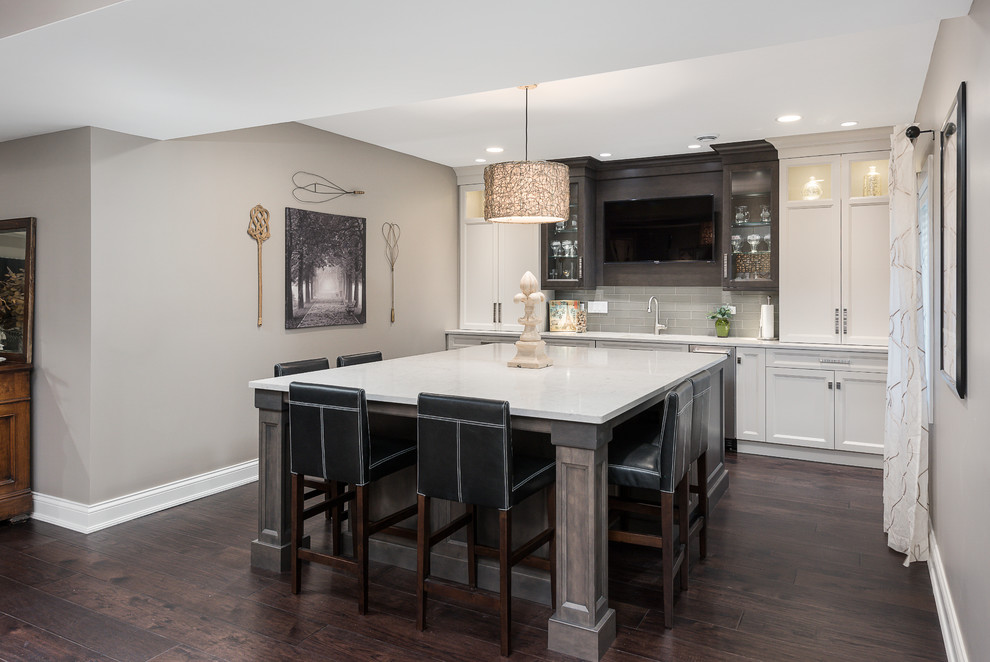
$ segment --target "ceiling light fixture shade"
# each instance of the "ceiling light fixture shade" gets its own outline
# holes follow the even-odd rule
[[[515,161],[492,164],[486,167],[484,173],[485,198],[484,213],[486,221],[502,223],[555,223],[567,219],[569,214],[569,168],[565,164],[545,161]]]
[[[484,205],[484,217],[488,222],[525,224],[544,223],[555,223],[569,218],[569,168],[565,164],[546,161],[528,161],[528,93],[535,85],[521,86],[526,92],[526,160],[497,163],[486,166],[484,173],[485,200]]]

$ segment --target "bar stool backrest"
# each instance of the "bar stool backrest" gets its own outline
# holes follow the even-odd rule
[[[366,395],[363,389],[293,382],[289,386],[290,469],[293,473],[361,485],[369,483],[370,441]]]
[[[711,373],[706,369],[689,378],[694,388],[693,405],[692,439],[689,462],[697,461],[708,450],[711,394]]]
[[[513,462],[509,406],[507,402],[474,398],[422,393],[418,400],[418,493],[426,496],[507,510],[511,506],[512,466]]]
[[[367,363],[382,361],[383,357],[381,350],[363,353],[338,356],[336,360],[336,368]]]
[[[661,425],[659,463],[658,469],[660,476],[660,491],[672,494],[689,469],[693,422],[693,387],[690,380],[686,380],[669,391],[666,397],[663,418]]]
[[[325,370],[330,368],[329,361],[327,358],[316,358],[286,362],[275,364],[274,369],[274,377],[285,376],[320,370]]]

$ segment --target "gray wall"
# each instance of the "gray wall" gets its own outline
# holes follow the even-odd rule
[[[656,296],[660,304],[660,321],[669,327],[663,334],[715,335],[714,321],[707,319],[707,314],[723,303],[736,306],[736,313],[731,319],[729,337],[758,337],[761,305],[767,303],[767,296],[777,306],[776,292],[725,292],[719,287],[669,287],[603,286],[595,289],[581,290],[555,290],[554,299],[574,299],[582,301],[608,301],[610,311],[606,314],[587,314],[588,331],[633,332],[653,333],[655,314],[647,312],[650,296]],[[775,317],[779,317],[779,311],[775,306]],[[780,323],[775,321],[775,333]]]
[[[39,218],[38,338],[43,341],[36,362],[35,488],[37,492],[91,504],[253,459],[257,456],[257,419],[247,381],[270,375],[274,362],[379,349],[388,357],[443,350],[443,330],[457,325],[457,209],[455,176],[449,168],[297,124],[287,124],[172,141],[154,141],[98,129],[79,130],[91,143],[92,157],[75,168],[91,185],[70,198],[62,186],[40,186],[16,193],[16,213],[3,197],[3,216],[31,213]],[[360,326],[284,330],[284,208],[289,206],[367,218],[367,323]],[[320,174],[341,185],[367,191],[319,205],[299,203],[291,197],[291,175],[299,169]],[[250,209],[260,203],[271,211],[271,239],[263,244],[264,326],[257,328],[257,248],[247,233]],[[386,220],[402,226],[396,281],[396,324],[389,324],[389,275],[380,228]],[[68,441],[47,437],[64,414],[61,404],[43,396],[45,383],[55,382],[84,415]],[[68,139],[45,136],[22,141],[27,151],[52,154],[31,175],[41,181],[52,178]],[[79,452],[85,476],[66,483],[61,458]],[[84,213],[51,213],[47,207],[65,196]],[[65,310],[59,288],[70,288],[77,297]],[[2,167],[16,169],[6,149],[0,152]],[[74,231],[81,224],[81,239],[58,237]],[[62,374],[82,364],[71,382]]]
[[[0,218],[37,217],[36,292],[33,393],[34,490],[89,504],[91,473],[91,365],[90,358],[91,328],[90,129],[76,129],[37,137],[0,143]]]
[[[935,407],[931,446],[931,499],[933,528],[970,660],[990,660],[990,629],[986,628],[990,604],[990,568],[985,555],[990,546],[990,520],[985,512],[990,499],[990,395],[990,345],[980,332],[990,328],[990,309],[983,301],[985,285],[990,281],[990,261],[984,258],[985,247],[990,246],[990,188],[986,184],[990,177],[990,0],[974,0],[969,17],[942,21],[916,118],[922,128],[940,128],[961,81],[967,82],[968,159],[969,175],[967,241],[968,276],[967,320],[969,385],[966,400],[958,400],[937,371],[933,378]]]

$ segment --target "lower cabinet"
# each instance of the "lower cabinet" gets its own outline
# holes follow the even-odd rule
[[[768,442],[815,448],[878,454],[883,453],[883,427],[885,407],[886,374],[879,373],[772,367],[766,370],[767,390],[766,418]]]
[[[762,442],[766,441],[766,349],[740,346],[736,348],[735,385],[735,432],[737,440],[755,441]]]
[[[27,516],[32,512],[33,504],[31,485],[31,440],[30,381],[31,365],[6,363],[0,369],[0,521]]]

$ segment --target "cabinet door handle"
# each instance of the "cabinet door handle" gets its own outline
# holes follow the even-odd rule
[[[843,308],[843,334],[846,335],[848,334],[848,312],[847,308]]]
[[[723,254],[723,278],[728,278],[728,256],[727,254]]]
[[[830,380],[827,384],[829,390],[832,390],[833,388],[833,384]]]
[[[497,303],[498,319],[498,323],[502,323],[502,308],[501,310],[502,305],[501,303]]]
[[[579,257],[578,268],[578,279],[584,278],[583,277],[583,257]]]
[[[841,382],[837,381],[836,380],[835,385],[836,390],[841,390]]]
[[[493,324],[498,322],[497,321],[497,303],[493,301],[493,311],[492,320]]]
[[[737,357],[737,364],[740,364],[740,366],[742,362],[742,358],[741,357]]]
[[[835,333],[837,336],[840,332],[839,321],[839,308],[835,308],[834,318],[835,320]]]

